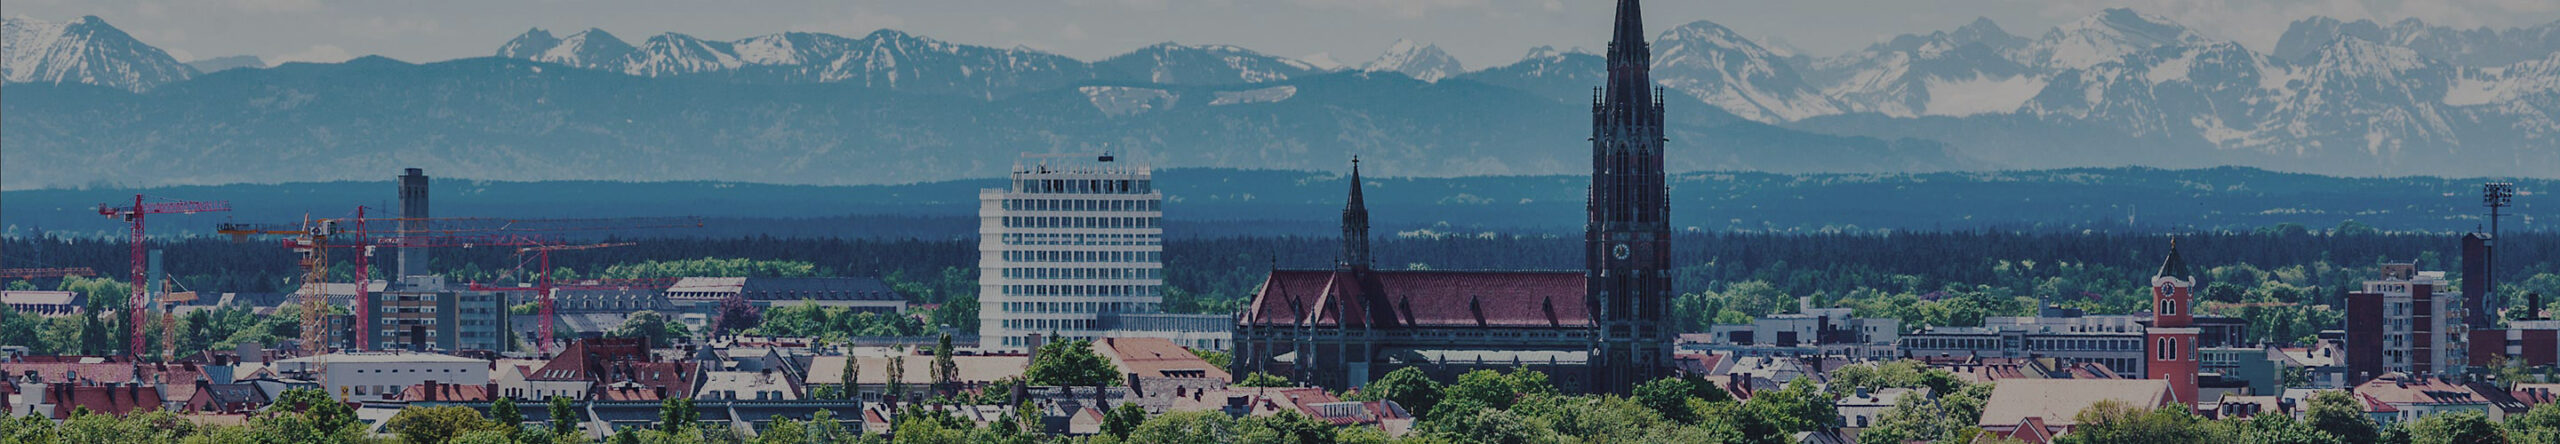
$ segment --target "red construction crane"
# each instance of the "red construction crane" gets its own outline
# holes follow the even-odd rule
[[[129,302],[131,341],[128,353],[138,361],[145,348],[145,306],[147,297],[145,216],[151,214],[188,214],[229,211],[229,207],[226,201],[169,201],[147,202],[146,196],[137,194],[131,207],[113,207],[108,204],[102,204],[97,207],[97,212],[106,217],[128,221],[131,225],[131,281],[132,291]]]
[[[635,245],[634,243],[602,243],[585,245],[551,245],[522,248],[518,250],[519,254],[530,252],[538,254],[541,269],[535,290],[539,309],[538,331],[539,335],[538,350],[548,353],[554,340],[554,325],[556,316],[554,292],[556,289],[551,278],[552,267],[549,253],[556,251],[574,251]]]
[[[304,342],[318,345],[326,328],[320,324],[327,293],[318,284],[327,281],[327,248],[362,248],[355,260],[357,276],[369,276],[369,255],[376,248],[523,247],[517,252],[540,252],[544,267],[539,298],[545,308],[550,308],[548,252],[578,250],[630,244],[608,244],[565,246],[538,233],[700,227],[698,218],[560,219],[439,218],[365,218],[361,206],[356,217],[348,219],[326,219],[308,222],[298,226],[279,224],[223,224],[216,230],[240,240],[253,235],[287,235],[284,246],[305,253]],[[369,289],[359,282],[354,310],[362,314],[369,303]],[[371,328],[357,328],[357,349],[369,348]],[[417,221],[432,229],[400,230],[397,221]],[[547,352],[552,318],[547,315],[542,319],[544,348]]]

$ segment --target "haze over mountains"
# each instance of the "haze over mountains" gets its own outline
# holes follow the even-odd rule
[[[9,18],[5,101],[5,188],[365,179],[408,165],[456,177],[511,179],[724,180],[817,184],[897,183],[999,175],[1019,152],[1111,151],[1161,166],[1331,170],[1353,153],[1396,175],[1560,174],[1586,170],[1588,100],[1605,66],[1589,52],[1537,48],[1518,61],[1470,70],[1426,42],[1402,41],[1367,62],[1303,61],[1232,46],[1166,43],[1091,62],[1030,49],[962,45],[892,30],[856,37],[794,32],[718,41],[669,32],[632,43],[603,30],[525,32],[482,58],[420,64],[370,57],[334,64],[289,64],[265,69],[255,60],[184,64],[92,17],[65,22]],[[2115,8],[2026,37],[1982,19],[1953,30],[1900,36],[1847,54],[1819,57],[1766,46],[1707,20],[1665,29],[1653,44],[1656,79],[1668,90],[1674,171],[1897,172],[2139,165],[2178,168],[2236,165],[2335,175],[2560,176],[2560,22],[2527,28],[2461,30],[2409,20],[2389,25],[2314,17],[2295,22],[2271,52],[2248,48],[2136,11]],[[275,159],[296,159],[293,171],[275,171]]]

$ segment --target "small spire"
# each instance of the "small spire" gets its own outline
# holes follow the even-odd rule
[[[2177,246],[2177,238],[2173,236],[2170,239],[2170,246],[2168,254],[2159,272],[2155,277],[2173,277],[2186,278],[2192,276],[2182,258]]]

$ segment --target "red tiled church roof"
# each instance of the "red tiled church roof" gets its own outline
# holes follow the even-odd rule
[[[1269,276],[1241,321],[1249,325],[1298,325],[1385,328],[1477,327],[1587,327],[1593,323],[1585,301],[1585,278],[1581,272],[1527,271],[1406,271],[1278,270]]]

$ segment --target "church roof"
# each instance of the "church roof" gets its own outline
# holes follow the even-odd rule
[[[1268,277],[1240,322],[1250,325],[1283,325],[1344,326],[1382,328],[1493,327],[1522,328],[1587,327],[1594,321],[1585,302],[1585,276],[1577,271],[1408,271],[1276,270]]]

